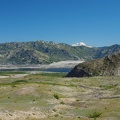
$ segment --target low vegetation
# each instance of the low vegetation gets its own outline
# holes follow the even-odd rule
[[[28,72],[27,71],[27,76],[24,76],[25,72],[21,74],[18,72],[11,73],[9,72],[2,72],[0,80],[0,119],[7,120],[36,120],[40,119],[41,120],[65,120],[69,119],[70,120],[106,120],[104,119],[113,120],[119,120],[120,116],[120,105],[119,107],[120,99],[120,77],[116,76],[106,76],[102,77],[102,76],[86,78],[67,78],[65,77],[65,73],[42,73],[32,74]],[[11,75],[12,77],[5,78],[2,76],[7,76],[5,75]],[[19,78],[15,77],[18,73],[19,74]]]
[[[57,99],[59,99],[61,97],[57,94],[52,95]]]
[[[7,76],[19,74],[25,74],[27,72],[19,71],[11,71],[13,72],[9,71],[0,71],[0,76]]]
[[[89,118],[94,118],[95,119],[101,116],[102,113],[100,112],[94,111],[93,113],[88,115]]]

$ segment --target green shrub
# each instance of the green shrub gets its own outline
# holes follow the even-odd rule
[[[56,112],[57,111],[54,107],[53,111]]]
[[[13,85],[10,86],[14,88],[16,87],[17,87],[17,86],[13,84]]]
[[[87,116],[90,118],[98,118],[102,113],[95,111],[91,114]]]
[[[23,80],[17,80],[12,83],[18,84],[16,83],[27,83],[29,81]]]
[[[53,116],[57,117],[60,115],[56,114]]]
[[[103,86],[101,85],[99,86],[105,89],[106,90],[114,88],[116,88],[118,84],[112,84],[110,85],[103,85]]]
[[[61,97],[57,94],[52,95],[57,99],[59,99]]]
[[[60,103],[61,104],[65,104],[62,100]]]

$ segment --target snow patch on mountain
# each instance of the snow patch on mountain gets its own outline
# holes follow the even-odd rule
[[[74,44],[71,45],[74,46],[83,46],[87,47],[92,48],[92,46],[88,46],[88,45],[82,42]]]

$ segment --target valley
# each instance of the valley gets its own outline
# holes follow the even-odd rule
[[[120,120],[120,14],[120,0],[0,0],[0,120]]]
[[[47,42],[39,40],[35,42],[18,42],[4,43],[0,44],[0,120],[69,120],[119,120],[120,116],[120,79],[119,72],[120,60],[119,62],[120,54],[120,45],[116,45],[105,47],[99,47],[97,48],[89,46],[72,46],[67,44],[61,43]]]

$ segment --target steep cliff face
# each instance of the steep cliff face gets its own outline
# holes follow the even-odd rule
[[[96,60],[94,60],[87,62],[81,63],[73,68],[67,75],[67,77],[83,77],[90,76],[88,77],[93,76],[101,76],[99,75],[104,76],[120,76],[120,52],[112,55],[107,56],[104,58]]]

